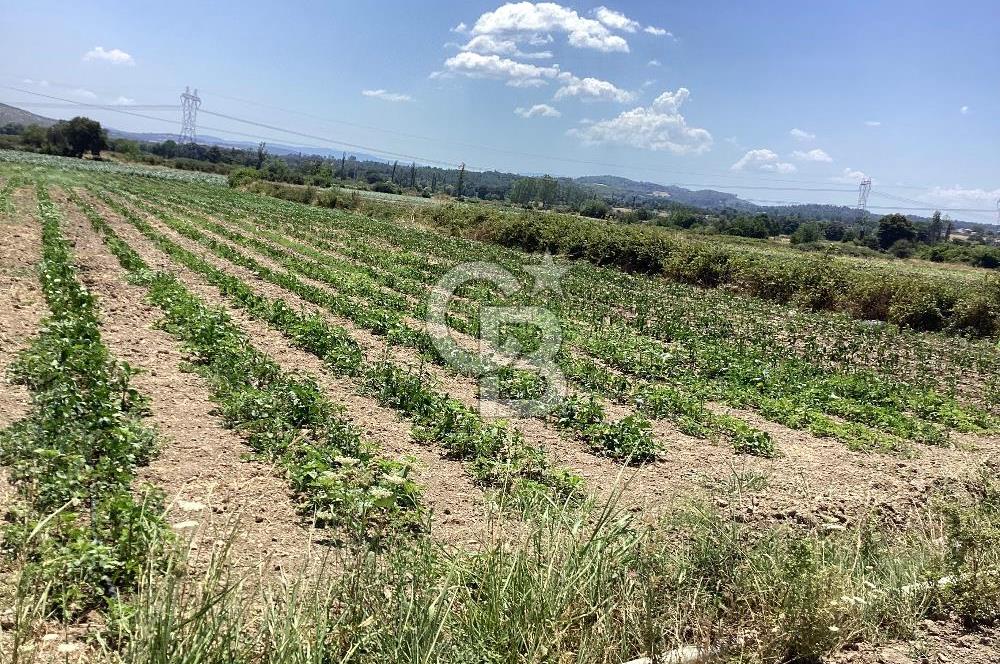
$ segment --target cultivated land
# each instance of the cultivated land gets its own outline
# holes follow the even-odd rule
[[[742,295],[557,257],[558,287],[536,288],[541,255],[446,234],[378,203],[349,212],[302,205],[165,172],[7,154],[0,166],[0,365],[10,380],[0,385],[0,459],[7,516],[0,645],[20,658],[161,661],[460,661],[617,662],[654,654],[728,661],[927,661],[996,661],[1000,648],[992,626],[1000,616],[1000,489],[993,483],[1000,450],[999,350],[996,337],[917,331]],[[472,262],[498,265],[514,277],[506,292],[482,279],[463,285],[450,302],[447,321],[458,348],[478,349],[482,306],[535,307],[549,311],[563,341],[552,361],[567,378],[569,396],[548,413],[499,419],[479,413],[480,381],[459,369],[434,343],[442,327],[426,323],[431,294],[455,266]],[[524,362],[490,369],[502,397],[525,398],[542,394],[546,382]],[[514,325],[505,331],[529,348],[538,342],[535,329]],[[480,236],[510,245],[518,243],[487,229]]]

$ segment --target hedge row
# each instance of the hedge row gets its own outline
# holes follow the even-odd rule
[[[560,215],[493,215],[465,231],[478,238],[529,251],[548,251],[630,271],[661,275],[679,282],[731,291],[813,309],[845,312],[857,318],[885,321],[922,331],[949,331],[984,337],[1000,335],[1000,278],[991,275],[975,281],[936,275],[917,276],[886,266],[866,265],[822,255],[787,255],[759,251],[752,248],[684,237],[679,234],[645,226],[613,224]]]

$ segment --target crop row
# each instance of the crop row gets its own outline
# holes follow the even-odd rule
[[[717,339],[709,340],[686,335],[657,332],[657,336],[679,339],[669,346],[634,335],[627,327],[604,325],[596,330],[590,330],[583,335],[586,352],[618,366],[622,371],[655,380],[683,380],[695,393],[741,406],[752,406],[777,421],[823,435],[835,435],[855,447],[897,447],[896,436],[928,443],[943,443],[944,432],[938,427],[905,414],[910,411],[961,430],[977,430],[990,422],[974,409],[965,409],[952,399],[941,397],[926,389],[908,389],[903,385],[871,375],[843,375],[800,361],[777,362],[773,356]],[[565,300],[541,302],[546,306],[570,309],[563,317],[564,330],[581,326],[576,321],[609,316],[606,309],[588,309],[586,304],[600,298],[574,296],[568,307]],[[651,370],[650,359],[674,358],[674,362],[658,362],[658,371]],[[852,421],[884,431],[886,436],[851,425]],[[847,420],[846,424],[822,415],[823,411]]]
[[[571,496],[580,490],[580,479],[567,471],[552,467],[541,449],[528,444],[519,433],[500,421],[485,421],[472,409],[436,390],[426,374],[407,370],[388,361],[368,362],[358,346],[343,328],[331,324],[322,317],[298,312],[281,300],[260,296],[242,282],[173,242],[141,217],[111,198],[104,201],[126,219],[162,251],[215,286],[230,303],[281,332],[296,346],[321,358],[333,373],[354,378],[365,393],[373,394],[384,405],[394,408],[414,422],[417,440],[439,444],[452,456],[467,461],[476,480],[491,488],[525,494],[545,490],[561,496]]]
[[[379,456],[379,449],[363,439],[342,413],[342,408],[330,402],[312,379],[287,372],[252,345],[251,341],[223,310],[207,306],[171,274],[152,271],[142,258],[117,235],[92,207],[73,195],[93,227],[132,278],[147,288],[150,300],[164,312],[163,327],[183,342],[199,372],[210,381],[214,399],[219,403],[226,425],[243,432],[254,451],[280,463],[286,470],[294,490],[301,498],[301,508],[321,525],[336,524],[364,534],[376,533],[388,525],[414,527],[421,525],[420,489],[409,477],[409,465]]]
[[[156,451],[155,433],[142,422],[146,401],[130,384],[132,368],[113,359],[100,335],[96,298],[80,283],[70,248],[62,234],[59,215],[43,184],[37,185],[38,215],[42,223],[42,261],[39,268],[41,288],[51,313],[31,345],[18,356],[10,371],[13,379],[30,390],[33,404],[29,414],[0,434],[0,462],[8,466],[20,500],[10,511],[12,520],[5,533],[5,545],[25,563],[24,574],[41,588],[49,588],[48,603],[66,617],[104,606],[122,592],[134,587],[164,536],[159,493],[150,490],[133,492],[132,485],[137,467],[147,462]]]
[[[643,417],[634,415],[612,422],[607,421],[602,407],[593,398],[583,397],[587,404],[587,417],[578,417],[580,398],[575,398],[557,408],[548,418],[559,427],[570,431],[598,452],[623,460],[641,461],[652,457],[656,450],[649,426]],[[351,292],[369,307],[366,297],[384,297],[372,283],[367,292],[360,292],[351,285],[359,281],[359,273],[371,266],[345,265],[336,258],[258,227],[256,234],[284,248],[278,251],[273,245],[204,219],[197,219],[198,225],[240,245],[255,249],[289,268],[340,290]],[[683,408],[641,409],[660,419],[670,419],[680,424],[685,432],[700,437],[720,438],[729,442],[737,452],[774,455],[773,443],[767,434],[731,416],[715,414],[702,406],[692,404],[693,397],[681,395],[679,387],[671,391],[685,404]],[[636,384],[629,388],[607,389],[606,373],[590,358],[573,357],[564,350],[555,358],[560,368],[582,386],[630,406],[650,403],[646,396],[652,386]],[[530,398],[543,389],[538,380],[524,374],[503,369],[496,372],[502,397],[519,399]],[[161,213],[160,217],[179,231],[214,248],[217,254],[252,269],[267,280],[273,275],[259,272],[259,264],[239,255],[234,259],[232,250],[185,227]],[[449,321],[459,330],[475,333],[475,327],[466,319],[449,316]],[[411,306],[397,302],[409,315],[423,315],[423,301]],[[382,272],[378,283],[388,286],[402,280]],[[410,292],[427,292],[427,285],[411,282]],[[437,353],[430,358],[442,364],[448,364]],[[352,316],[349,306],[342,314]]]
[[[955,371],[939,371],[937,367],[944,360],[962,372],[964,385],[973,369],[983,378],[996,380],[1000,362],[993,345],[959,338],[908,332],[891,325],[874,325],[841,315],[820,314],[773,305],[763,300],[734,296],[720,290],[698,290],[688,286],[607,269],[591,267],[589,263],[577,262],[563,290],[591,299],[598,298],[614,311],[627,313],[624,319],[640,327],[649,322],[667,322],[685,334],[723,337],[786,355],[790,352],[812,362],[848,369],[861,365],[903,378],[899,370],[917,373],[917,378],[944,384],[958,384]],[[374,235],[382,244],[395,244],[428,257],[446,255],[453,261],[491,260],[515,272],[524,260],[523,254],[491,245],[432,234],[394,222],[387,223],[347,213],[293,205],[284,201],[235,196],[205,188],[198,197],[202,204],[233,207],[234,198],[241,209],[251,212],[252,220],[272,216],[276,222],[292,219],[314,231],[335,228],[348,239],[370,240]],[[934,369],[925,359],[934,357]],[[782,343],[772,343],[777,336]]]
[[[384,336],[389,343],[412,347],[442,366],[450,367],[449,359],[437,350],[430,335],[407,324],[404,316],[415,313],[406,299],[384,291],[376,284],[368,282],[356,269],[338,268],[332,263],[301,259],[261,241],[205,220],[201,223],[233,242],[259,251],[289,270],[281,273],[270,269],[248,255],[147,204],[146,208],[176,232],[203,245],[218,256],[251,271],[259,277],[294,293],[309,302],[325,308],[376,334]],[[608,421],[602,408],[594,402],[587,420],[569,417],[558,411],[551,416],[560,427],[572,432],[597,451],[621,460],[639,462],[651,459],[657,451],[648,423],[642,417],[630,416],[614,422]],[[487,370],[498,379],[501,396],[508,398],[527,398],[532,395],[521,393],[541,390],[540,381],[523,371],[493,366]],[[336,289],[318,288],[302,281],[294,274],[302,274]]]

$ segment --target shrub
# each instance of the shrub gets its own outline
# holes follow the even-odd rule
[[[598,199],[593,199],[583,203],[580,208],[580,214],[584,216],[599,219],[603,219],[607,217],[612,208],[604,200]]]
[[[260,179],[260,172],[252,168],[239,168],[230,173],[228,177],[228,184],[231,188],[235,188],[243,186]]]

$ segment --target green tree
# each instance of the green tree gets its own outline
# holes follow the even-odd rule
[[[819,225],[813,222],[800,224],[791,237],[792,244],[805,244],[819,241],[822,236]]]
[[[520,178],[513,183],[510,193],[510,199],[512,203],[522,205],[529,205],[535,199],[536,191],[535,180],[530,178]]]
[[[101,151],[108,148],[107,136],[106,132],[97,121],[78,115],[69,121],[60,121],[48,129],[47,136],[49,145],[52,151],[58,154],[80,158],[88,151],[95,157],[99,157]]]
[[[538,181],[537,190],[538,198],[545,208],[551,206],[556,200],[558,192],[558,182],[549,175],[546,175]]]
[[[914,241],[916,237],[916,232],[911,222],[902,214],[895,213],[882,217],[879,223],[877,234],[877,239],[878,247],[883,250],[887,250],[900,240]]]
[[[589,201],[586,201],[581,207],[580,214],[584,216],[600,219],[606,218],[612,209],[607,202],[601,199],[593,199]]]
[[[463,192],[465,176],[465,166],[464,161],[460,167],[458,177],[455,193],[456,197],[461,197]]]
[[[943,233],[943,225],[942,216],[940,211],[935,211],[931,220],[928,233],[930,243],[936,243],[941,241]]]

